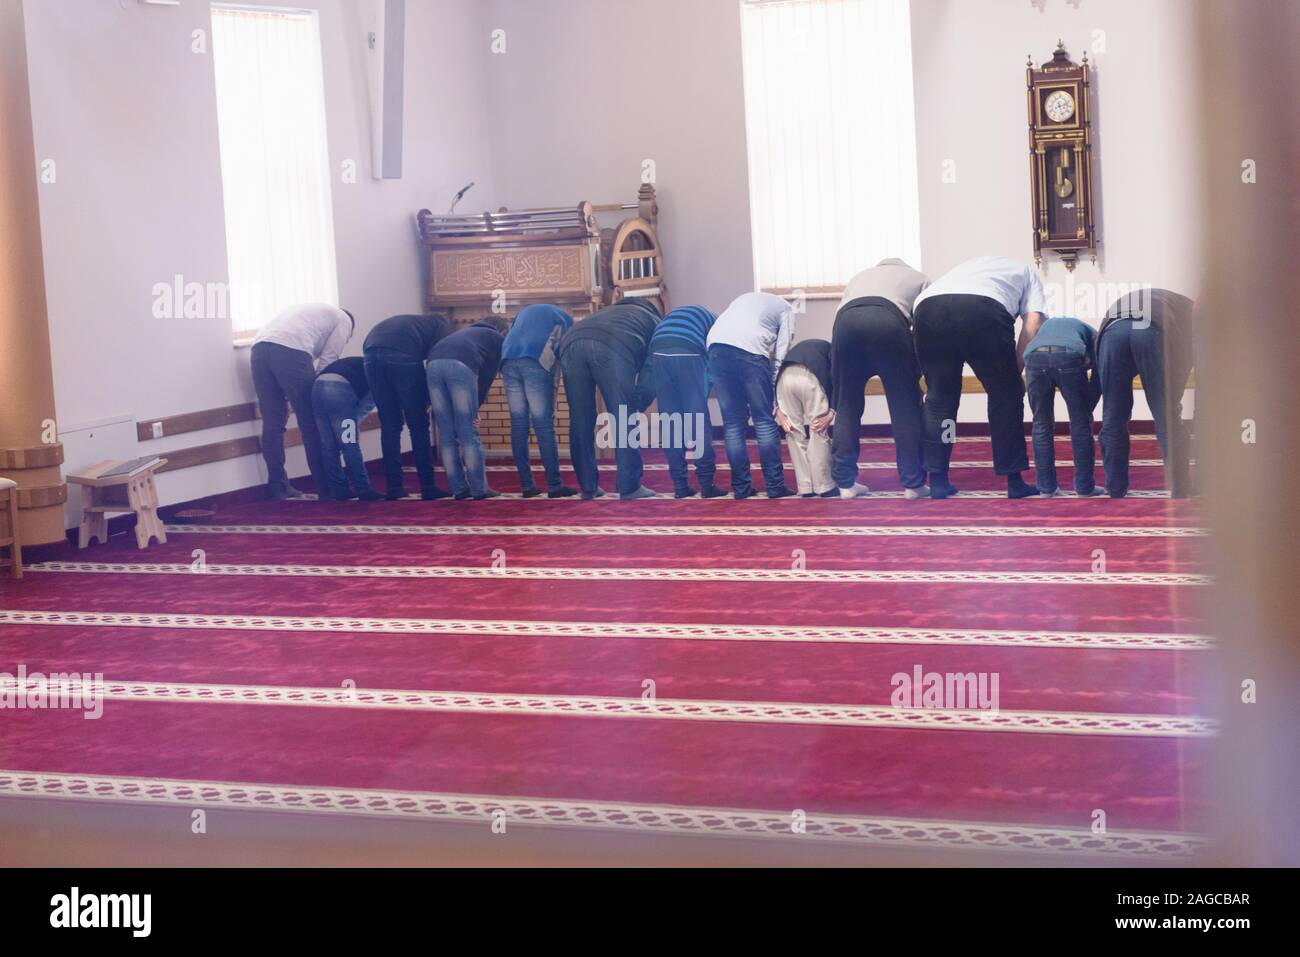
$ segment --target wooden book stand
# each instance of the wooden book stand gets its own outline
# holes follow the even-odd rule
[[[109,471],[120,463],[111,460],[98,463],[78,474],[67,476],[67,482],[83,486],[83,518],[79,531],[78,548],[86,548],[91,540],[108,542],[108,514],[131,512],[136,515],[135,534],[138,548],[143,549],[147,547],[152,537],[165,544],[167,540],[163,524],[157,515],[158,501],[154,478],[155,471],[167,462],[166,458],[160,460],[136,475],[101,478],[102,473]]]

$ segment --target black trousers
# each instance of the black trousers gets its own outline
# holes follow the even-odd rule
[[[379,414],[381,429],[381,445],[388,493],[395,496],[405,494],[401,454],[401,435],[404,425],[410,434],[413,457],[422,493],[437,490],[434,471],[429,408],[430,401],[423,359],[385,348],[372,348],[364,353],[364,367]]]
[[[837,314],[832,335],[831,363],[835,395],[835,425],[832,436],[832,477],[839,488],[850,488],[857,481],[860,446],[860,425],[865,406],[865,385],[873,376],[880,376],[886,396],[895,446],[898,474],[905,488],[918,488],[926,481],[922,458],[922,402],[919,380],[921,372],[916,356],[911,331],[904,316],[890,300],[872,297],[851,302]]]
[[[947,472],[956,435],[956,418],[961,396],[963,364],[969,364],[987,393],[989,422],[995,472],[1002,476],[1028,469],[1028,458],[1024,432],[1024,385],[1018,366],[1015,347],[1015,321],[998,301],[984,296],[948,294],[925,299],[915,311],[914,332],[917,354],[928,387],[924,402],[924,463],[929,472]]]

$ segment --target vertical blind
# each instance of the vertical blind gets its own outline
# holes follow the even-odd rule
[[[759,288],[780,293],[802,290],[810,293],[838,291],[856,272],[893,255],[921,267],[909,0],[741,0],[743,58],[755,271]]]
[[[212,5],[212,53],[214,62],[230,285],[228,300],[236,338],[247,338],[284,308],[307,301],[337,304],[338,296],[322,63],[316,13]]]

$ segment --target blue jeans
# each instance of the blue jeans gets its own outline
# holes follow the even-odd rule
[[[1033,417],[1032,433],[1037,487],[1041,492],[1050,493],[1058,490],[1054,443],[1055,424],[1054,411],[1055,393],[1059,390],[1068,410],[1074,467],[1074,490],[1081,495],[1091,494],[1095,487],[1095,454],[1092,430],[1093,413],[1099,397],[1096,374],[1089,378],[1083,353],[1069,351],[1047,351],[1039,349],[1025,356],[1028,398]]]
[[[695,460],[696,473],[701,486],[707,489],[714,484],[716,461],[712,440],[712,428],[707,402],[710,386],[707,358],[703,355],[655,353],[653,360],[657,405],[660,413],[688,416],[702,415],[705,431],[700,437],[702,453]],[[689,490],[687,457],[684,449],[671,445],[664,449],[675,490],[680,492]]]
[[[353,388],[343,376],[330,374],[317,377],[312,390],[312,404],[320,437],[322,461],[326,483],[321,495],[340,499],[373,492],[359,442],[360,422],[376,407],[372,399],[358,400]],[[339,468],[341,454],[344,468]]]
[[[479,384],[477,375],[462,362],[452,359],[434,359],[426,364],[427,383],[433,414],[439,437],[438,445],[452,494],[486,495],[487,485],[484,456],[481,440],[475,421],[479,407]]]
[[[1118,498],[1129,491],[1130,423],[1134,396],[1132,383],[1135,375],[1140,377],[1164,459],[1167,485],[1175,497],[1183,497],[1190,491],[1189,441],[1181,413],[1182,396],[1191,368],[1191,357],[1172,349],[1166,355],[1166,345],[1160,326],[1155,324],[1140,328],[1134,320],[1120,320],[1110,324],[1098,340],[1097,351],[1103,411],[1100,441],[1108,492]]]
[[[500,368],[510,414],[512,453],[523,491],[536,490],[529,459],[529,430],[535,432],[549,491],[555,492],[562,488],[558,451],[553,419],[555,391],[554,369],[547,370],[534,358],[518,358],[505,361]]]
[[[731,470],[731,484],[734,493],[746,494],[752,491],[751,470],[745,438],[747,422],[752,419],[767,493],[772,494],[784,488],[784,468],[781,456],[781,432],[774,419],[775,390],[770,359],[725,344],[715,344],[708,349],[709,367],[723,418],[726,451]]]
[[[608,413],[617,418],[620,406],[626,408],[628,415],[639,410],[636,387],[638,371],[630,362],[601,343],[581,338],[565,347],[560,360],[570,412],[570,454],[582,492],[590,494],[597,490],[599,477],[595,451],[595,435],[597,415],[596,392],[598,387]],[[643,461],[639,450],[615,440],[618,494],[628,494],[640,487],[643,475]]]
[[[377,348],[365,351],[364,367],[380,417],[382,451],[388,492],[392,495],[401,494],[404,486],[401,453],[401,433],[404,424],[410,433],[412,452],[422,491],[435,489],[427,389],[422,358],[415,358],[391,349]]]

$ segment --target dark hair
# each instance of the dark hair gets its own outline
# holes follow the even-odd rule
[[[510,320],[505,317],[493,314],[485,316],[475,324],[490,327],[499,333],[504,336],[509,330],[511,325]]]
[[[352,329],[355,333],[356,324],[356,320],[354,315],[350,311],[346,309],[342,309],[342,311],[348,316],[352,323]]]
[[[629,301],[644,308],[653,314],[657,320],[664,317],[658,305],[654,301],[649,298],[643,297],[636,297],[624,301]]]

